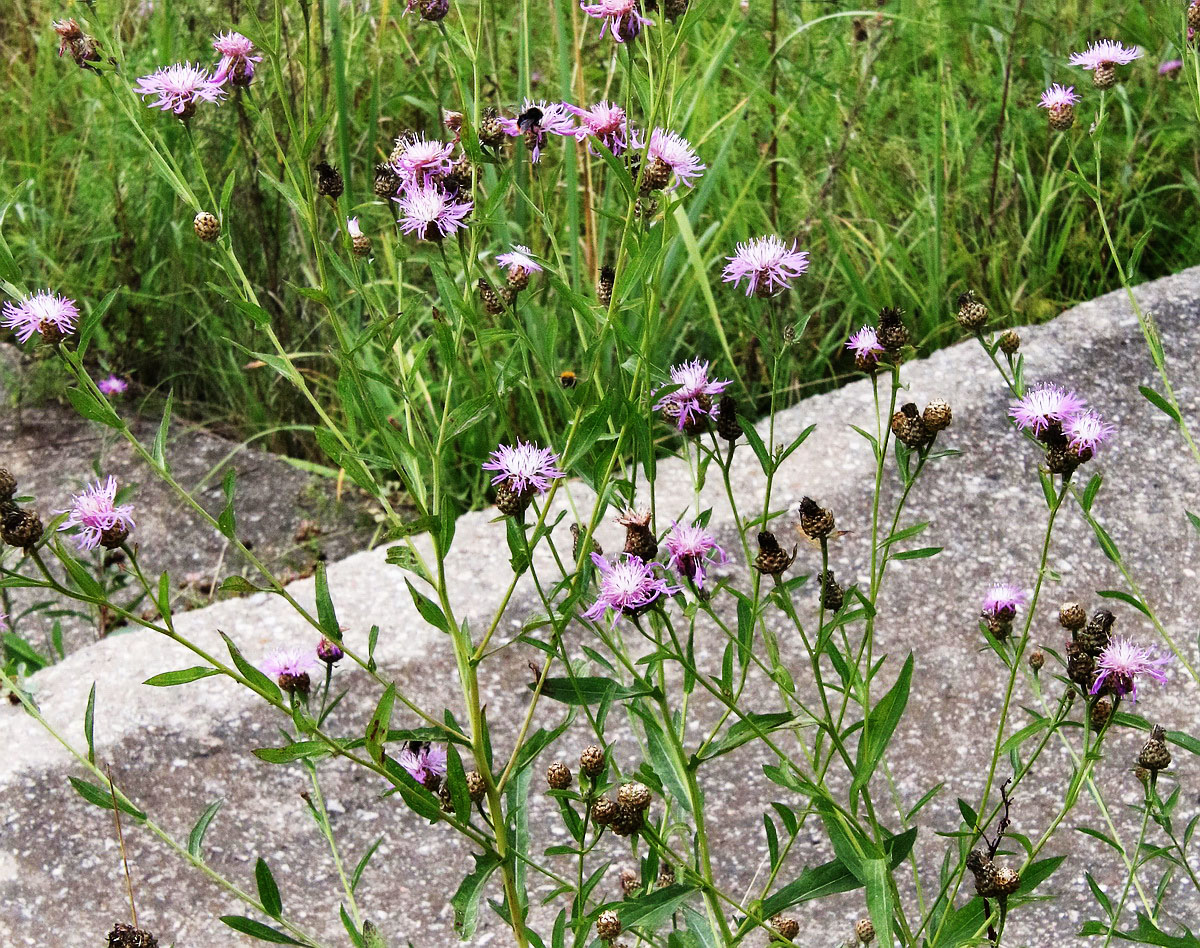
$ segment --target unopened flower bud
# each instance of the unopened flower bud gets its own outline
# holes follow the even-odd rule
[[[1059,612],[1059,622],[1066,629],[1070,631],[1076,631],[1083,628],[1087,623],[1087,616],[1083,606],[1076,602],[1068,602],[1061,606]]]
[[[1152,729],[1150,738],[1144,746],[1137,759],[1137,764],[1154,774],[1170,765],[1172,759],[1165,739],[1166,733],[1164,728],[1156,724]]]
[[[194,217],[194,232],[201,241],[208,242],[216,241],[220,234],[220,222],[217,217],[207,211],[201,211]]]
[[[590,777],[596,777],[603,773],[606,766],[605,750],[598,745],[588,745],[580,755],[580,766],[583,773]]]
[[[638,782],[632,782],[622,785],[618,792],[618,803],[636,810],[644,810],[649,807],[652,799],[651,791],[645,784]]]
[[[754,568],[764,575],[778,576],[786,570],[795,559],[796,547],[789,553],[780,547],[774,534],[768,531],[762,531],[758,535],[759,552],[753,564]]]
[[[631,511],[617,519],[617,523],[626,527],[626,540],[624,548],[624,553],[638,556],[644,561],[648,562],[655,557],[658,551],[658,545],[656,537],[650,528],[651,512],[647,511],[641,514]]]
[[[548,766],[546,776],[547,782],[550,788],[556,790],[562,790],[566,789],[571,785],[572,779],[572,774],[568,766],[564,763],[560,761],[555,761]]]
[[[856,939],[864,944],[871,942],[874,938],[876,933],[874,926],[870,918],[862,918],[855,923],[854,930]]]
[[[952,413],[950,405],[944,400],[938,399],[929,403],[925,408],[922,415],[922,419],[925,426],[930,432],[939,432],[949,427],[952,420]]]
[[[484,777],[477,771],[473,770],[466,773],[465,778],[465,782],[468,794],[471,801],[477,803],[483,800],[486,795],[486,783]]]
[[[735,442],[742,435],[742,430],[738,420],[737,405],[733,396],[726,394],[721,396],[718,406],[718,410],[716,427],[718,435],[723,439],[731,443]]]
[[[328,665],[333,665],[340,661],[344,657],[344,653],[342,649],[338,644],[327,638],[323,637],[318,644],[317,649],[317,656],[320,660]]]
[[[376,196],[385,200],[395,196],[401,185],[401,180],[390,163],[380,163],[375,165],[373,191]]]
[[[593,803],[591,813],[593,821],[598,825],[603,826],[609,826],[613,821],[617,815],[618,809],[618,804],[614,801],[606,797],[602,797]]]
[[[609,266],[602,266],[600,269],[596,287],[596,293],[598,302],[607,308],[610,304],[615,283],[615,270]]]
[[[5,512],[0,529],[0,538],[4,543],[17,548],[28,549],[32,547],[41,539],[45,528],[36,512],[12,506]]]
[[[7,468],[0,468],[0,502],[10,501],[16,493],[17,483],[13,474]]]
[[[641,882],[640,877],[636,871],[630,868],[626,868],[621,871],[619,879],[622,891],[625,897],[629,898],[638,894],[641,888]]]
[[[958,307],[956,318],[960,325],[968,331],[975,332],[981,329],[987,323],[988,311],[986,305],[977,298],[973,291],[967,291],[959,296],[957,303]]]
[[[901,318],[904,312],[900,309],[893,307],[886,307],[880,310],[877,331],[878,342],[889,352],[894,355],[900,351],[909,342],[909,333]]]
[[[830,510],[821,507],[809,497],[803,497],[800,506],[801,528],[806,535],[813,539],[824,539],[829,537],[835,526],[834,516]]]
[[[1043,668],[1045,661],[1045,654],[1040,650],[1036,650],[1030,654],[1028,661],[1031,668],[1034,672],[1038,672]]]
[[[1000,350],[1007,355],[1011,356],[1019,350],[1021,340],[1019,334],[1014,330],[1010,329],[1003,332],[1000,336],[998,341]]]
[[[344,183],[341,173],[332,166],[325,162],[320,162],[315,166],[318,176],[316,191],[319,196],[327,196],[335,200],[344,192]]]
[[[799,921],[794,918],[778,915],[772,918],[769,923],[778,935],[787,940],[793,940],[799,935],[800,929]]]

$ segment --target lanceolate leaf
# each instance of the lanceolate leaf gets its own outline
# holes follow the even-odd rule
[[[903,666],[895,683],[868,715],[866,731],[859,745],[852,793],[866,786],[871,778],[891,739],[908,702],[913,666],[913,658],[911,652]]]
[[[465,877],[450,901],[455,917],[454,926],[459,938],[465,941],[473,937],[477,927],[479,902],[489,877],[501,863],[499,857],[493,853],[474,854],[476,866],[474,870]]]

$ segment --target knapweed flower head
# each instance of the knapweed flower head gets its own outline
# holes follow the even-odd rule
[[[1096,665],[1098,676],[1091,689],[1092,694],[1103,692],[1119,697],[1130,696],[1132,701],[1137,701],[1137,677],[1146,676],[1164,685],[1168,679],[1162,668],[1171,661],[1171,655],[1160,655],[1156,648],[1137,645],[1129,639],[1118,636],[1113,638],[1100,654]]]
[[[67,519],[59,526],[60,532],[78,528],[75,540],[80,550],[91,550],[101,545],[107,548],[115,548],[123,542],[135,525],[132,515],[133,507],[128,504],[118,504],[116,500],[118,485],[115,477],[110,475],[104,482],[97,481],[72,497]]]
[[[599,572],[599,590],[597,600],[583,615],[588,619],[597,620],[610,610],[619,615],[637,616],[649,609],[659,597],[671,595],[679,589],[671,586],[655,572],[658,564],[646,561],[634,554],[621,554],[615,563],[610,564],[604,556],[593,552],[591,558]]]
[[[678,386],[654,405],[654,410],[662,410],[667,417],[675,422],[680,431],[705,419],[715,417],[717,409],[713,402],[713,396],[721,394],[730,385],[730,380],[709,380],[708,373],[710,362],[697,359],[674,366],[670,370],[671,384]]]
[[[23,299],[17,304],[6,302],[0,312],[0,321],[6,327],[14,330],[19,342],[26,343],[35,332],[41,334],[46,342],[55,342],[74,331],[80,316],[75,300],[43,290]]]
[[[579,7],[589,16],[602,20],[601,38],[606,30],[610,31],[615,41],[621,43],[635,38],[641,31],[643,27],[653,25],[653,21],[641,16],[640,0],[598,0],[592,3],[582,0]]]
[[[532,162],[536,163],[540,161],[542,147],[548,134],[553,134],[565,137],[576,135],[576,125],[566,103],[541,100],[535,101],[525,98],[518,118],[502,117],[498,119],[499,124],[505,134],[514,137],[525,136],[531,155]]]
[[[149,103],[149,107],[172,112],[183,118],[193,115],[198,102],[218,103],[227,93],[221,83],[216,82],[207,70],[200,66],[185,62],[161,68],[149,75],[141,77],[133,91],[142,96],[158,96],[155,100]]]
[[[107,378],[100,380],[97,384],[97,388],[104,394],[109,396],[123,394],[128,388],[128,382],[120,377],[110,374]]]
[[[1055,423],[1063,424],[1084,410],[1086,402],[1075,393],[1056,384],[1045,382],[1035,385],[1009,409],[1009,415],[1014,418],[1020,429],[1031,429],[1036,436]]]
[[[1092,43],[1082,52],[1073,53],[1070,57],[1069,64],[1091,71],[1106,65],[1126,65],[1142,56],[1142,51],[1135,47],[1126,47],[1122,44],[1113,40],[1103,39]]]
[[[586,109],[566,103],[566,108],[579,119],[579,124],[575,131],[575,137],[580,141],[588,141],[590,150],[595,154],[595,149],[590,140],[594,139],[605,147],[614,155],[621,155],[629,146],[629,135],[627,117],[624,109],[606,101],[602,101]]]
[[[278,684],[280,688],[286,692],[307,695],[310,687],[309,675],[317,670],[319,666],[318,658],[314,649],[291,646],[282,646],[274,649],[265,657],[259,667],[261,671]]]
[[[665,164],[675,179],[668,190],[673,190],[681,185],[691,187],[694,183],[694,179],[700,177],[706,166],[700,162],[691,144],[677,133],[661,128],[655,128],[651,133],[648,147],[644,142],[643,137],[640,133],[634,134],[631,146],[635,151],[640,151],[645,147],[648,164],[658,160]]]
[[[482,465],[483,469],[496,472],[492,480],[492,485],[503,485],[520,496],[546,492],[554,480],[564,477],[565,473],[557,467],[558,459],[551,449],[538,447],[535,443],[518,441],[515,446],[501,445],[491,453],[490,459]]]
[[[790,287],[791,281],[803,274],[808,268],[808,252],[796,250],[795,241],[790,248],[777,235],[767,235],[738,244],[735,255],[727,258],[728,262],[723,273],[723,281],[740,285],[743,278],[747,279],[746,295],[768,296]]]
[[[58,53],[60,57],[69,53],[79,67],[95,70],[91,63],[99,61],[100,55],[98,47],[94,38],[84,33],[76,20],[72,18],[53,22],[52,27],[59,37],[60,43]]]
[[[447,772],[447,752],[444,747],[421,741],[410,741],[397,756],[397,761],[412,778],[429,789],[437,789]]]
[[[465,220],[473,208],[473,201],[457,201],[436,185],[421,185],[408,188],[396,199],[403,214],[399,221],[402,232],[408,234],[417,233],[419,237],[428,240],[439,240],[466,226]]]
[[[497,264],[503,267],[519,267],[528,272],[543,272],[543,267],[531,258],[531,249],[522,245],[514,245],[512,251],[497,255],[496,260]]]
[[[430,185],[437,179],[451,171],[453,164],[451,157],[454,147],[453,143],[447,143],[437,140],[428,140],[423,136],[410,135],[397,139],[391,160],[396,173],[406,187]]]
[[[881,355],[886,351],[879,341],[878,334],[875,328],[869,325],[865,325],[849,337],[846,348],[853,352],[857,363],[877,363]]]
[[[1066,87],[1055,83],[1043,92],[1038,106],[1045,109],[1072,107],[1081,101],[1080,96],[1074,92],[1074,86]]]
[[[994,583],[989,588],[984,598],[981,611],[984,616],[1005,620],[1011,620],[1015,615],[1018,608],[1025,605],[1026,598],[1023,592],[1017,586],[1006,583]]]
[[[363,236],[358,217],[347,218],[346,227],[347,225],[347,232],[352,239],[358,238]]]
[[[1102,443],[1110,438],[1114,431],[1114,426],[1104,421],[1101,415],[1090,408],[1071,416],[1062,425],[1064,435],[1067,439],[1069,447],[1081,455],[1085,452],[1094,453]]]
[[[722,564],[728,561],[727,555],[709,531],[701,526],[675,523],[664,542],[664,547],[668,554],[667,566],[694,583],[697,588],[703,588],[707,568],[711,563]]]
[[[1182,68],[1184,62],[1180,59],[1174,59],[1162,62],[1158,68],[1158,72],[1160,76],[1171,77]]]
[[[254,75],[255,64],[262,61],[253,44],[246,36],[234,31],[215,35],[213,42],[213,49],[222,56],[213,75],[213,82],[220,84],[228,82],[235,86],[245,87],[249,85]]]

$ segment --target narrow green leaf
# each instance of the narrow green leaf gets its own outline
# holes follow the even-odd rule
[[[449,632],[449,624],[444,614],[439,606],[426,596],[416,590],[412,583],[406,577],[405,581],[417,610],[425,621],[444,632]]]
[[[945,548],[941,547],[927,547],[895,553],[891,558],[895,560],[905,560],[925,558],[931,557],[941,552]]]
[[[113,794],[108,789],[71,775],[68,779],[77,792],[87,801],[101,808],[111,810],[113,806]],[[131,804],[118,789],[115,795],[118,808],[138,820],[143,821],[147,818],[145,813]]]
[[[198,859],[202,858],[202,843],[210,825],[223,804],[223,800],[218,800],[210,804],[200,816],[189,835],[187,849],[189,854],[194,858]]]
[[[278,886],[266,861],[260,857],[257,861],[255,867],[255,876],[260,900],[266,913],[270,916],[277,919],[282,916],[283,909],[282,902]]]
[[[218,630],[219,634],[225,642],[235,666],[254,690],[276,702],[282,702],[282,695],[277,685],[260,670],[246,660],[240,651],[230,638],[223,632]]]
[[[234,539],[236,535],[236,513],[235,509],[236,471],[231,467],[226,473],[222,481],[222,489],[226,503],[217,519],[218,527],[222,534],[230,539]]]
[[[324,562],[319,562],[315,572],[315,591],[319,625],[324,635],[332,641],[341,642],[341,630],[332,601],[329,589],[326,568]]]
[[[151,454],[156,464],[165,472],[170,473],[170,466],[166,456],[166,449],[173,405],[173,390],[169,390],[167,396],[162,417],[153,442]]]
[[[454,928],[460,939],[466,941],[473,937],[477,927],[479,902],[489,877],[500,866],[501,861],[496,854],[489,852],[481,854],[473,854],[476,868],[463,879],[450,901],[454,911]]]
[[[366,747],[371,757],[378,763],[382,762],[384,754],[384,745],[387,735],[395,697],[395,684],[389,684],[382,695],[366,731]]]
[[[242,916],[221,916],[220,920],[234,930],[262,941],[278,944],[299,945],[304,944],[279,931],[258,921]]]
[[[890,741],[907,704],[913,668],[913,656],[910,652],[893,686],[880,700],[868,715],[865,735],[859,745],[858,754],[851,794],[866,786],[869,782]]]
[[[156,687],[169,687],[187,683],[220,674],[217,669],[204,666],[193,666],[185,669],[158,674],[143,682],[143,684]]]
[[[84,729],[88,751],[87,755],[89,763],[95,764],[94,731],[94,720],[96,689],[94,682],[90,690],[85,712]]]
[[[1153,389],[1147,386],[1139,386],[1138,390],[1147,401],[1148,401],[1178,424],[1181,419],[1178,410],[1163,396]]]

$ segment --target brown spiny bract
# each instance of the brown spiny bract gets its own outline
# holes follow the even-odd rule
[[[773,533],[766,531],[761,531],[758,535],[759,552],[753,564],[754,568],[765,575],[777,576],[785,571],[795,559],[796,551],[795,546],[790,554],[779,546],[778,542]]]
[[[562,790],[567,788],[571,785],[572,779],[572,774],[569,768],[564,762],[557,761],[550,764],[547,769],[546,779],[550,788],[556,790]]]
[[[835,526],[835,519],[833,514],[829,509],[821,507],[809,497],[803,497],[800,504],[801,528],[806,535],[813,539],[823,539],[829,537]]]
[[[478,136],[481,145],[491,148],[496,148],[503,143],[506,136],[497,111],[494,107],[487,107],[482,111],[478,130]]]
[[[597,936],[606,941],[613,941],[621,934],[621,924],[617,912],[610,910],[606,910],[599,915],[596,922],[595,929]]]
[[[1002,896],[1010,895],[1018,889],[1020,884],[1020,874],[1010,866],[999,866],[995,867],[993,884],[995,893]]]
[[[638,832],[644,825],[645,811],[617,802],[616,809],[610,825],[611,831],[620,836],[630,836]]]
[[[320,162],[315,166],[318,176],[316,191],[319,196],[327,196],[335,200],[344,192],[344,183],[341,173],[326,162]]]
[[[496,506],[504,515],[516,517],[521,515],[528,507],[533,498],[534,490],[522,491],[513,489],[506,481],[497,486],[496,495]]]
[[[201,241],[208,242],[216,241],[220,234],[220,222],[217,217],[207,211],[201,211],[194,217],[194,232]]]
[[[580,766],[583,773],[590,777],[596,777],[604,771],[606,764],[605,751],[601,746],[592,744],[585,748],[580,757]]]
[[[1074,642],[1069,642],[1066,647],[1067,661],[1067,675],[1070,680],[1080,686],[1085,692],[1089,691],[1095,680],[1095,673],[1096,663],[1094,658]]]
[[[1019,350],[1021,341],[1019,334],[1014,330],[1010,329],[1004,331],[999,338],[999,349],[1005,354],[1010,356],[1014,354]]]
[[[465,778],[465,782],[469,797],[472,802],[480,802],[486,795],[486,783],[484,777],[477,771],[472,770],[466,773]]]
[[[1100,62],[1096,67],[1093,73],[1093,84],[1098,89],[1106,89],[1112,87],[1116,82],[1116,71],[1113,63],[1109,62]]]
[[[1171,762],[1171,755],[1165,741],[1165,729],[1156,724],[1152,730],[1150,738],[1143,747],[1137,759],[1137,764],[1150,772],[1154,773],[1169,766]]]
[[[529,286],[529,273],[524,267],[514,264],[507,269],[506,276],[506,281],[509,288],[515,292],[520,292]]]
[[[634,870],[630,868],[626,868],[621,871],[619,878],[622,891],[626,898],[632,897],[638,894],[641,889],[641,880],[639,874]]]
[[[676,880],[676,874],[673,868],[670,864],[664,863],[660,867],[656,882],[657,888],[665,888],[675,884]]]
[[[641,782],[630,782],[621,786],[618,792],[618,802],[622,805],[641,811],[649,807],[652,798],[651,789]]]
[[[832,571],[824,571],[819,574],[818,578],[820,585],[820,603],[823,608],[832,612],[837,612],[842,606],[844,602],[844,591],[836,580]]]
[[[871,942],[874,938],[876,931],[870,918],[862,918],[855,923],[854,932],[857,940],[865,944]]]
[[[0,502],[8,501],[12,499],[16,492],[17,484],[16,479],[8,469],[4,468],[0,468]]]
[[[1066,629],[1070,631],[1076,631],[1083,628],[1087,623],[1087,617],[1085,609],[1077,602],[1068,602],[1061,606],[1059,612],[1059,622]]]
[[[607,308],[611,302],[615,281],[615,271],[613,267],[609,266],[601,266],[596,285],[596,293],[598,302]]]
[[[1068,102],[1058,102],[1051,105],[1048,110],[1048,119],[1050,127],[1056,131],[1067,131],[1075,124],[1075,110],[1074,105]]]
[[[158,944],[156,937],[149,932],[123,923],[117,923],[108,935],[108,948],[157,948]]]
[[[1079,455],[1072,448],[1054,445],[1049,447],[1046,453],[1047,467],[1050,473],[1062,475],[1066,479],[1070,477],[1081,463]]]
[[[650,511],[640,513],[629,511],[615,521],[619,524],[626,527],[626,540],[624,548],[624,553],[638,556],[644,561],[648,562],[655,557],[658,551],[658,542],[649,525],[652,515]]]
[[[477,289],[485,311],[489,315],[498,315],[504,312],[504,304],[501,297],[487,280],[481,277],[477,283]]]
[[[1045,661],[1045,654],[1040,650],[1036,650],[1030,654],[1028,661],[1031,668],[1034,672],[1038,672],[1043,668]]]
[[[1111,640],[1111,632],[1115,621],[1115,617],[1112,612],[1106,609],[1101,609],[1096,612],[1089,621],[1084,629],[1076,633],[1075,640],[1084,650],[1094,657],[1098,657]]]
[[[933,432],[939,432],[949,427],[952,420],[952,413],[950,405],[944,400],[938,399],[929,403],[925,408],[922,415],[922,419],[926,428]]]
[[[40,540],[44,531],[44,527],[36,512],[13,507],[5,515],[0,530],[0,540],[11,546],[24,549],[32,547]]]
[[[661,157],[654,157],[645,169],[641,184],[640,193],[646,195],[666,187],[670,180],[671,168]]]
[[[373,191],[376,196],[386,200],[396,195],[401,185],[401,180],[390,163],[380,163],[375,165],[374,174]]]
[[[618,811],[618,804],[606,796],[596,800],[592,807],[592,818],[595,823],[601,826],[608,826],[612,823],[616,816]]]
[[[1006,640],[1012,632],[1012,620],[1003,616],[997,615],[985,614],[981,616],[981,620],[986,626],[990,634],[998,641],[1002,642]]]
[[[1100,698],[1091,706],[1090,716],[1091,726],[1098,731],[1103,729],[1111,717],[1113,709],[1111,701],[1107,698]]]
[[[893,415],[890,425],[892,432],[896,438],[910,448],[920,448],[930,441],[931,434],[913,403],[907,403]]]
[[[369,236],[361,233],[352,237],[352,248],[355,255],[364,257],[370,255],[372,248],[372,242]]]
[[[958,297],[956,318],[960,325],[965,329],[972,332],[979,330],[986,324],[988,316],[988,310],[985,304],[980,301],[972,291],[967,291]]]
[[[799,935],[800,927],[799,923],[795,918],[778,915],[772,918],[769,923],[778,935],[787,940],[793,940]]]
[[[886,307],[880,310],[877,333],[879,342],[891,355],[898,352],[909,342],[909,333],[901,318],[904,312],[896,307]]]
[[[716,427],[718,435],[723,439],[733,444],[742,434],[742,430],[738,420],[737,404],[734,397],[726,394],[721,396],[718,406]]]

